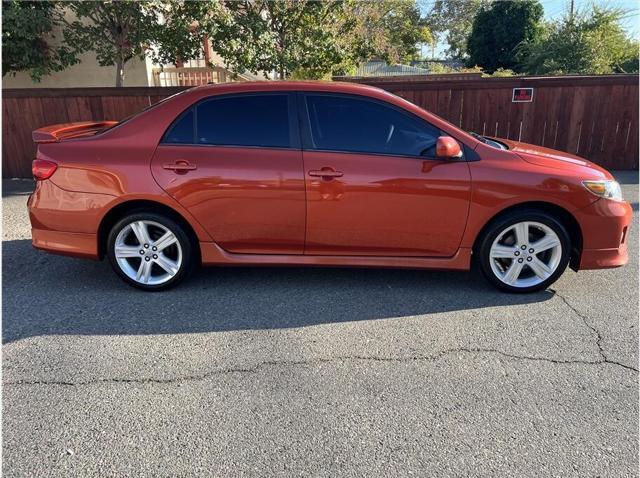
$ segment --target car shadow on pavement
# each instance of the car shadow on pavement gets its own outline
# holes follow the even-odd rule
[[[33,336],[69,334],[76,335],[114,335],[173,334],[241,330],[291,328],[330,323],[395,318],[451,311],[541,302],[554,297],[549,291],[525,295],[505,294],[493,289],[478,273],[410,270],[315,268],[203,268],[175,289],[159,293],[147,293],[133,289],[116,278],[106,261],[97,262],[46,254],[33,249],[29,240],[3,241],[3,343]]]

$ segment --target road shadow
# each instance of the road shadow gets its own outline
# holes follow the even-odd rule
[[[527,295],[515,295],[500,293],[487,284],[479,273],[408,270],[287,268],[203,268],[176,289],[160,293],[147,293],[133,289],[116,278],[107,262],[96,262],[51,255],[34,250],[27,239],[3,242],[3,343],[33,336],[70,334],[77,335],[112,335],[173,334],[241,330],[291,328],[330,323],[395,318],[451,311],[542,302],[554,296],[548,291]]]
[[[637,170],[615,170],[611,172],[612,174],[619,183],[623,185],[638,185],[640,178],[640,172]]]
[[[6,179],[2,181],[2,197],[17,196],[28,195],[32,193],[35,187],[35,181],[28,179],[22,179],[6,180]]]

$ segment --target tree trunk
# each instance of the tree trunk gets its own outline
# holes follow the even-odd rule
[[[116,61],[116,87],[123,87],[124,85],[124,61],[120,59]]]

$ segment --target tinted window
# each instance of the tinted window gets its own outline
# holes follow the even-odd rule
[[[197,143],[201,144],[276,147],[290,147],[290,131],[288,113],[288,95],[249,95],[234,97],[211,99],[197,105]]]
[[[163,142],[168,143],[193,144],[195,135],[194,126],[194,114],[193,110],[190,110],[176,121],[165,135]]]
[[[361,152],[367,152],[404,155],[416,155],[433,156],[435,152],[435,144],[440,133],[438,129],[420,120],[389,106],[369,100],[340,96],[318,95],[307,95],[307,104],[311,125],[312,140],[316,149]]]

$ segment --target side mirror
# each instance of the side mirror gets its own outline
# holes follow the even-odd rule
[[[443,159],[456,159],[462,157],[462,151],[459,143],[453,138],[449,136],[441,136],[437,138],[436,149],[436,157]]]

